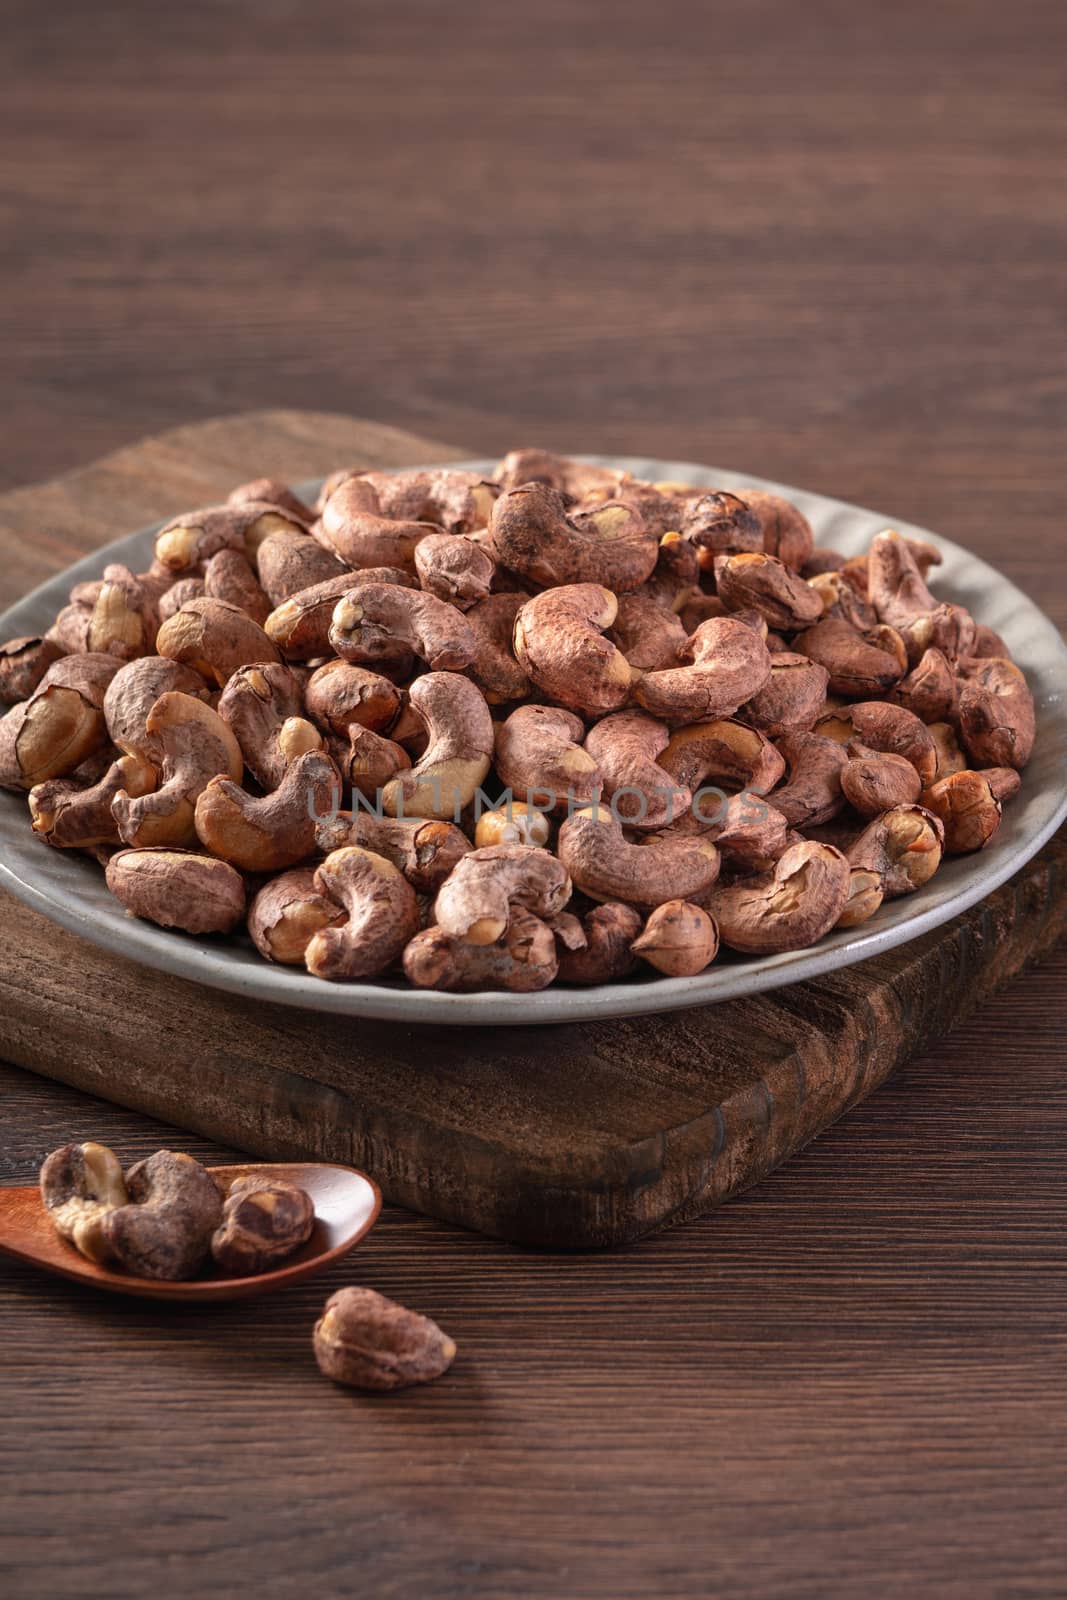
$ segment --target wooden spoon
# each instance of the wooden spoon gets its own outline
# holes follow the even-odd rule
[[[320,1163],[292,1164],[248,1163],[207,1169],[224,1185],[248,1175],[285,1179],[305,1190],[314,1202],[315,1222],[310,1238],[277,1268],[252,1277],[226,1277],[212,1264],[196,1279],[175,1282],[136,1277],[122,1271],[100,1266],[83,1256],[58,1233],[45,1208],[38,1187],[0,1187],[0,1252],[70,1279],[114,1292],[169,1301],[213,1301],[261,1295],[311,1276],[350,1251],[370,1231],[380,1212],[381,1196],[377,1184],[354,1168]]]

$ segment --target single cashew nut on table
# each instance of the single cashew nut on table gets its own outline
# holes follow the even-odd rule
[[[331,1296],[313,1332],[314,1357],[324,1375],[337,1383],[373,1391],[388,1391],[434,1380],[446,1372],[456,1355],[456,1344],[433,1321],[408,1310],[370,1289],[343,1288]]]

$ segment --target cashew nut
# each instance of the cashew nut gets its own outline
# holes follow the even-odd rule
[[[276,531],[302,531],[301,524],[274,504],[244,501],[237,504],[212,507],[179,516],[166,525],[155,538],[155,556],[158,563],[176,573],[186,574],[199,572],[213,555],[224,549],[238,550],[252,556],[260,543]]]
[[[715,491],[699,495],[688,503],[680,528],[681,536],[696,549],[699,566],[709,571],[713,568],[716,557],[726,553],[746,553],[762,551],[764,538],[760,516],[739,496],[726,491]]]
[[[199,577],[182,578],[171,584],[160,597],[157,610],[160,625],[178,613],[186,603],[205,597],[205,584],[203,579]]]
[[[421,539],[439,530],[437,523],[427,520],[405,520],[384,515],[375,486],[364,476],[349,475],[342,478],[332,490],[321,507],[319,537],[329,549],[350,567],[358,569],[381,566],[411,567],[416,546]]]
[[[280,531],[272,534],[261,543],[256,553],[256,569],[259,582],[273,609],[279,607],[288,599],[315,586],[343,575],[351,576],[341,561],[309,534],[295,531]]]
[[[112,856],[106,866],[106,885],[128,911],[143,919],[195,935],[231,932],[245,915],[245,889],[240,875],[225,862],[193,852],[169,848],[139,848],[123,850]]]
[[[677,782],[695,795],[694,813],[703,823],[714,820],[698,793],[706,783],[724,783],[756,793],[768,793],[785,771],[785,761],[776,747],[759,731],[736,719],[724,717],[705,722],[697,722],[675,732],[658,763]]]
[[[523,605],[515,622],[515,652],[520,665],[543,693],[565,706],[589,714],[601,714],[621,707],[629,697],[633,674],[625,657],[602,633],[616,619],[617,603],[613,593],[594,583],[580,583],[546,590]]]
[[[658,540],[634,508],[619,501],[609,501],[568,514],[559,491],[538,482],[527,482],[502,494],[494,506],[490,522],[489,548],[495,560],[527,581],[549,588],[589,584],[601,586],[617,594],[637,589],[652,573],[658,556]]]
[[[476,685],[455,673],[430,672],[412,682],[408,700],[424,721],[429,735],[427,747],[415,766],[384,785],[381,799],[384,811],[391,816],[456,818],[471,801],[490,768],[493,746],[493,724],[487,705]]]
[[[511,800],[503,805],[482,813],[476,824],[474,839],[476,848],[505,844],[529,845],[543,847],[548,844],[551,830],[547,816],[540,810],[534,809],[524,802]]]
[[[836,927],[845,929],[860,925],[874,915],[884,900],[884,887],[881,873],[866,868],[852,867],[850,873],[849,896],[844,910],[838,920]]]
[[[734,617],[712,618],[700,624],[690,639],[685,652],[692,664],[644,674],[634,686],[634,696],[646,710],[670,723],[681,724],[730,715],[762,689],[771,675],[771,659],[765,642],[756,631]]]
[[[488,989],[504,989],[516,992],[531,992],[545,988],[556,978],[559,962],[553,928],[533,914],[517,906],[500,940],[492,944],[474,944],[435,925],[415,934],[404,951],[403,966],[407,979],[418,987],[455,992],[470,992]]]
[[[813,732],[784,735],[779,741],[778,750],[787,767],[787,782],[772,793],[771,802],[793,828],[801,828],[820,825],[829,821],[843,808],[845,801],[841,786],[841,774],[847,762],[846,750],[837,741]]]
[[[772,739],[787,733],[811,730],[824,702],[828,684],[828,673],[824,667],[799,654],[787,651],[770,655],[771,673],[764,687],[744,705],[743,718]]]
[[[482,945],[495,943],[504,935],[513,907],[522,907],[547,920],[563,910],[571,894],[571,880],[562,861],[543,849],[518,845],[498,845],[471,851],[460,859],[438,893],[434,909],[435,923],[447,933],[461,937],[471,944]]]
[[[382,514],[387,518],[426,521],[457,535],[475,532],[487,526],[492,506],[499,492],[498,487],[474,472],[462,469],[447,468],[432,470],[417,469],[400,472],[369,471],[360,475],[376,492]]]
[[[558,978],[563,982],[586,985],[609,983],[626,976],[636,967],[636,958],[632,952],[632,944],[641,929],[641,917],[632,907],[617,901],[608,901],[594,906],[581,918],[585,943],[582,947],[560,952]]]
[[[335,608],[357,583],[391,584],[413,589],[415,580],[410,574],[396,568],[382,567],[356,575],[350,572],[321,581],[292,595],[275,608],[264,624],[264,631],[290,660],[307,660],[331,654],[329,635]],[[413,658],[412,651],[398,640],[392,652],[382,651],[383,660],[387,660],[390,668],[402,672],[409,671]]]
[[[930,732],[915,714],[902,706],[880,701],[854,703],[837,714],[818,720],[815,731],[847,742],[855,740],[875,751],[902,756],[915,768],[923,785],[933,782],[936,769],[937,755]]]
[[[689,639],[682,620],[670,607],[653,596],[647,588],[618,597],[618,610],[610,632],[611,639],[623,653],[634,670],[640,673],[675,667]]]
[[[776,558],[762,553],[744,553],[719,556],[714,563],[717,592],[728,609],[735,612],[745,608],[754,609],[771,628],[792,632],[816,621],[823,613],[823,601],[807,582]]]
[[[315,1216],[313,1202],[304,1190],[282,1179],[251,1174],[232,1182],[224,1202],[222,1220],[211,1237],[210,1250],[215,1263],[229,1276],[248,1276],[262,1274],[290,1255],[309,1239],[314,1227]]]
[[[578,811],[561,825],[557,847],[559,857],[576,887],[594,901],[620,900],[647,912],[673,898],[699,900],[708,892],[719,873],[720,858],[716,846],[705,838],[667,835],[638,845],[626,842],[621,825],[604,806]]]
[[[314,511],[295,494],[289,486],[280,480],[268,477],[262,477],[237,486],[227,497],[227,504],[241,506],[251,502],[278,508],[299,523],[309,525],[314,519]]]
[[[943,824],[936,815],[918,805],[901,805],[889,810],[869,825],[847,851],[849,865],[877,872],[881,875],[886,899],[913,892],[932,877],[941,862],[944,834]]]
[[[150,740],[157,740],[161,754],[159,786],[138,798],[120,791],[112,802],[112,813],[118,825],[119,837],[127,844],[137,846],[182,846],[197,843],[194,821],[196,801],[213,777],[223,775],[238,783],[243,773],[243,759],[235,737],[221,717],[201,700],[179,692],[167,692],[156,701],[144,724]]]
[[[291,869],[270,880],[254,897],[248,912],[247,930],[263,958],[282,964],[304,966],[307,947],[314,935],[325,927],[338,925],[345,920],[345,910],[315,887],[315,868],[306,867]]]
[[[129,1203],[108,1209],[101,1222],[101,1236],[111,1258],[135,1276],[171,1281],[187,1279],[195,1275],[208,1257],[212,1235],[222,1219],[223,1204],[221,1194],[207,1171],[188,1154],[163,1150],[131,1167],[125,1177]]]
[[[28,790],[49,779],[71,773],[105,741],[106,731],[102,708],[104,692],[119,665],[118,658],[103,654],[64,656],[49,667],[29,699],[13,707],[0,720],[0,787]]]
[[[903,677],[907,665],[906,653],[885,647],[893,642],[882,635],[865,636],[843,619],[830,616],[819,621],[794,638],[794,649],[827,668],[830,692],[850,698],[862,698],[887,692]]]
[[[972,771],[960,771],[937,781],[922,792],[922,805],[940,819],[944,829],[944,849],[947,854],[960,854],[980,850],[988,843],[999,826],[1002,813],[1001,803],[987,773]]]
[[[42,1165],[39,1178],[42,1201],[60,1235],[71,1242],[80,1253],[98,1264],[105,1264],[111,1256],[103,1237],[102,1224],[106,1212],[127,1203],[127,1193],[120,1162],[108,1147],[92,1142],[80,1144],[69,1144],[51,1153]]]
[[[517,616],[530,597],[523,590],[518,592],[493,594],[475,604],[465,615],[474,639],[475,656],[467,672],[478,685],[490,705],[526,699],[532,689],[529,678],[516,659],[513,650],[514,629]]]
[[[855,810],[868,819],[876,817],[898,805],[915,803],[920,797],[922,784],[914,765],[903,756],[869,749],[857,741],[851,741],[848,747],[849,758],[841,771],[840,779],[842,792]]]
[[[599,767],[603,783],[603,792],[619,819],[628,826],[655,829],[666,826],[688,810],[692,802],[692,790],[683,782],[678,782],[666,768],[658,764],[656,758],[674,742],[666,725],[642,710],[630,709],[610,715],[594,725],[587,736],[585,747]]]
[[[157,781],[157,769],[139,754],[129,753],[114,761],[95,784],[83,788],[70,780],[54,779],[35,786],[30,792],[29,801],[33,829],[51,845],[60,848],[86,849],[120,843],[117,824],[112,812],[112,802],[120,791],[135,799],[151,792]]]
[[[355,845],[383,856],[399,869],[419,894],[431,894],[437,891],[456,865],[472,848],[470,841],[459,827],[450,822],[419,817],[407,818],[380,817],[362,810],[340,812],[333,821],[319,824],[316,832],[318,847],[328,853],[345,845]]]
[[[464,611],[488,597],[495,570],[493,559],[474,542],[461,536],[443,532],[428,535],[415,547],[414,564],[422,589]]]
[[[207,597],[224,601],[238,607],[261,627],[273,607],[262,587],[246,555],[241,551],[227,549],[217,552],[207,563],[204,570],[204,592]]]
[[[229,679],[218,701],[218,714],[235,736],[245,764],[263,789],[270,791],[278,787],[298,757],[322,749],[323,739],[317,729],[303,716],[304,700],[299,680],[290,667],[279,661],[239,667]]]
[[[848,902],[850,887],[850,863],[841,852],[829,845],[806,839],[788,848],[768,874],[715,889],[706,904],[718,923],[722,942],[743,953],[763,955],[804,948],[818,941],[837,924]]]
[[[580,745],[585,732],[581,718],[561,708],[532,705],[518,707],[496,730],[496,770],[512,791],[550,812],[588,805],[601,789],[601,772],[593,756]]]
[[[192,669],[162,656],[145,656],[120,667],[108,685],[103,701],[103,712],[111,740],[122,752],[140,755],[157,767],[162,765],[163,749],[158,736],[147,733],[147,719],[157,701],[166,693],[176,692],[206,700],[209,692],[203,679]]]
[[[398,645],[424,659],[432,670],[461,670],[472,662],[475,650],[474,637],[462,613],[449,603],[424,592],[381,583],[358,583],[335,606],[329,633],[329,643],[337,655],[356,664],[370,665],[396,658]]]
[[[980,766],[1024,768],[1031,757],[1036,730],[1034,701],[1024,674],[1010,660],[999,658],[977,658],[959,662],[959,716],[961,740],[971,759]]]
[[[56,641],[46,638],[29,636],[12,639],[0,647],[0,701],[13,706],[30,698],[39,685],[48,668],[63,656],[64,651]]]
[[[935,750],[935,782],[967,767],[967,759],[960,748],[954,728],[948,722],[938,722],[927,725]]]
[[[260,799],[252,797],[236,782],[224,777],[213,777],[198,798],[195,809],[195,827],[199,840],[213,854],[244,872],[275,872],[296,864],[315,850],[317,820],[340,805],[341,778],[332,760],[319,750],[299,756],[287,769],[278,787]]]
[[[812,530],[807,520],[795,505],[784,497],[765,490],[747,487],[738,491],[739,498],[760,519],[764,552],[777,558],[794,571],[799,571],[811,557],[814,545]]]
[[[374,1391],[394,1390],[435,1379],[447,1371],[456,1354],[456,1345],[433,1321],[409,1311],[372,1290],[350,1287],[336,1291],[327,1302],[324,1313],[314,1327],[313,1343],[316,1360],[322,1373],[336,1382]]]
[[[683,900],[671,900],[652,911],[641,934],[632,944],[631,949],[660,972],[672,977],[697,975],[711,963],[718,951],[719,936],[715,921],[700,907]]]
[[[333,851],[317,869],[314,881],[317,890],[343,907],[347,915],[344,923],[319,930],[306,947],[306,966],[311,975],[330,980],[354,979],[378,975],[394,962],[419,927],[419,910],[414,889],[392,863],[379,854],[352,845]]]
[[[252,663],[261,664],[281,661],[280,651],[262,628],[238,607],[225,601],[206,597],[190,602],[160,627],[156,642],[157,653],[193,668],[208,682],[222,688],[239,668]]]

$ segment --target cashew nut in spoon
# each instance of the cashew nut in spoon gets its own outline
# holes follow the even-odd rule
[[[330,980],[350,980],[378,975],[397,959],[419,927],[419,910],[415,891],[395,866],[379,854],[353,846],[345,846],[329,854],[315,873],[315,886],[320,893],[338,903],[347,913],[345,922],[321,929],[312,937],[306,949],[306,966],[311,975]]]
[[[385,784],[381,794],[382,809],[390,816],[414,816],[456,820],[470,803],[489,772],[493,748],[493,725],[487,704],[477,686],[468,679],[452,673],[432,671],[415,680],[409,690],[409,702],[425,722],[429,737],[426,749],[414,767]]]
[[[179,692],[167,692],[158,699],[145,722],[148,736],[158,740],[161,757],[158,787],[150,793],[137,797],[121,792],[113,799],[112,810],[121,839],[130,846],[196,845],[195,806],[200,795],[214,776],[225,776],[238,783],[243,773],[243,759],[235,736],[219,715],[201,700]]]

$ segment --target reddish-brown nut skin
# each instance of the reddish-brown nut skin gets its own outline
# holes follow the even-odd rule
[[[866,633],[877,625],[878,619],[874,609],[859,595],[841,571],[833,571],[814,576],[806,579],[813,592],[817,594],[822,604],[824,616],[835,617],[845,621],[862,633]]]
[[[967,759],[960,747],[955,729],[949,722],[928,724],[928,730],[935,746],[935,781],[967,768]]]
[[[675,667],[689,639],[682,620],[672,609],[649,592],[647,586],[636,592],[618,597],[618,611],[608,635],[638,673]]]
[[[717,846],[728,869],[744,872],[757,872],[770,870],[791,842],[789,826],[783,814],[768,799],[748,791],[730,796],[723,810],[721,819],[708,827],[707,835]]]
[[[289,660],[304,661],[334,654],[330,646],[329,635],[336,604],[349,593],[355,583],[390,583],[405,587],[414,587],[414,576],[400,569],[382,567],[358,574],[346,573],[322,581],[291,595],[275,608],[264,624],[265,631]],[[409,647],[399,644],[389,662],[389,670],[409,671],[414,657]]]
[[[857,926],[870,919],[880,907],[884,898],[884,887],[881,874],[866,868],[852,867],[850,871],[850,885],[847,903],[836,925],[840,930]]]
[[[0,646],[0,701],[10,705],[15,705],[30,698],[50,666],[66,653],[59,643],[51,639],[31,636],[13,639]]]
[[[180,579],[169,586],[159,599],[157,610],[160,625],[175,615],[189,602],[203,598],[205,594],[205,583],[202,577],[189,577]]]
[[[725,784],[759,793],[769,792],[780,779],[785,769],[784,758],[765,735],[737,719],[724,717],[692,724],[675,732],[658,762],[674,781],[690,790],[696,796],[705,785]],[[702,809],[694,806],[699,816]],[[711,820],[705,813],[703,820]]]
[[[825,667],[829,675],[830,692],[852,699],[862,699],[887,692],[901,679],[907,666],[891,651],[871,643],[845,620],[835,617],[825,617],[793,639],[794,649]]]
[[[163,1150],[129,1168],[125,1178],[130,1204],[109,1210],[102,1221],[102,1235],[116,1262],[134,1275],[170,1281],[192,1278],[208,1257],[212,1235],[221,1220],[223,1206],[220,1192],[206,1170],[188,1154]]]
[[[414,556],[415,570],[423,590],[466,611],[476,603],[488,597],[495,572],[495,565],[490,555],[471,540],[451,533],[440,532],[429,535],[416,546]]]
[[[788,772],[785,784],[771,792],[770,801],[794,829],[817,826],[830,821],[843,808],[845,801],[841,785],[841,775],[847,760],[846,750],[836,741],[812,732],[785,735],[778,742],[778,750],[787,765]]]
[[[811,730],[825,700],[829,676],[825,668],[801,655],[789,651],[770,654],[771,674],[763,688],[746,703],[742,710],[741,717],[772,739],[787,733]]]
[[[158,782],[150,791],[137,797],[121,790],[112,801],[112,813],[117,822],[120,838],[129,846],[183,848],[196,845],[194,818],[196,801],[213,777],[224,775],[237,782],[243,773],[243,757],[232,731],[217,713],[196,697],[169,691],[158,698],[145,723],[147,734],[159,742]]]
[[[632,827],[658,829],[669,825],[688,810],[692,801],[691,790],[658,764],[657,758],[671,743],[670,732],[666,724],[639,709],[627,709],[604,718],[592,728],[587,736],[585,748],[597,763],[603,779],[603,795],[621,821]]]
[[[781,561],[762,552],[718,556],[714,565],[717,593],[730,612],[746,609],[754,609],[770,628],[791,632],[816,622],[823,613],[823,600],[814,589]]]
[[[264,790],[278,789],[293,763],[301,756],[322,748],[322,735],[304,716],[304,692],[299,678],[290,666],[279,662],[245,665],[231,675],[218,701],[218,715],[231,730],[238,743],[246,766]]]
[[[332,760],[320,750],[299,756],[288,769],[277,788],[262,798],[254,798],[237,783],[225,777],[212,778],[196,801],[195,828],[201,843],[213,854],[243,872],[278,872],[307,858],[315,850],[317,822],[337,813],[342,797],[341,778]]]
[[[627,976],[634,970],[638,960],[630,949],[641,928],[641,917],[634,908],[618,901],[609,901],[593,906],[581,919],[585,942],[584,947],[560,951],[558,977],[560,982],[587,985],[606,984]]]
[[[641,934],[632,944],[633,951],[664,975],[672,977],[694,976],[705,970],[717,954],[719,942],[718,930],[713,918],[703,908],[683,900],[674,900],[665,903],[652,911]]]
[[[762,528],[763,550],[795,571],[799,571],[811,558],[814,550],[813,532],[808,521],[794,504],[785,498],[766,490],[745,487],[737,492],[749,510],[757,514]]]
[[[236,1277],[257,1275],[265,1272],[290,1256],[311,1237],[315,1220],[314,1204],[306,1191],[282,1179],[265,1177],[254,1173],[232,1182],[223,1205],[223,1216],[211,1239],[211,1256],[224,1274]]]
[[[771,873],[730,885],[718,886],[706,903],[717,922],[722,942],[746,954],[763,955],[804,948],[818,941],[835,926],[845,909],[850,892],[850,865],[842,853],[830,846],[805,839],[784,852]]]
[[[343,475],[334,485],[325,485],[330,491],[321,505],[319,522],[314,529],[315,534],[330,550],[350,567],[360,569],[383,566],[410,568],[413,563],[414,550],[422,538],[439,531],[439,524],[433,521],[390,516],[384,513],[376,486],[364,475]]]
[[[455,824],[440,819],[381,817],[362,809],[351,812],[341,811],[333,821],[318,825],[317,845],[328,853],[347,844],[373,851],[391,861],[420,894],[435,894],[457,864],[473,847],[467,835]]]
[[[256,552],[256,569],[259,581],[273,608],[277,608],[290,598],[317,585],[340,577],[349,571],[343,562],[309,534],[293,530],[274,533],[264,540]]]
[[[228,495],[227,504],[240,506],[252,502],[277,507],[301,523],[309,524],[314,520],[315,512],[295,494],[289,486],[280,480],[268,477],[262,477],[239,485]]]
[[[446,932],[478,945],[494,943],[503,936],[514,908],[520,907],[548,921],[563,910],[571,896],[572,885],[564,864],[554,855],[540,847],[505,844],[480,848],[465,854],[458,862],[438,893],[434,908],[435,923]]]
[[[208,682],[222,688],[239,668],[246,665],[281,661],[279,649],[261,627],[238,607],[222,600],[206,597],[188,603],[160,628],[156,641],[157,653],[192,668]]]
[[[401,771],[383,786],[381,806],[389,816],[419,816],[458,821],[489,773],[495,735],[490,711],[477,685],[457,674],[431,671],[414,680],[409,691],[409,702],[424,722],[428,736],[425,750],[410,771]]]
[[[198,935],[231,932],[243,918],[245,910],[245,892],[242,878],[231,866],[217,859],[192,852],[163,848],[121,850],[106,865],[106,880],[109,889],[130,913],[163,927]]]
[[[712,618],[700,625],[690,639],[686,652],[693,664],[644,674],[634,686],[634,699],[652,714],[676,725],[731,715],[763,688],[771,675],[771,659],[765,642],[755,630],[734,617]]]
[[[29,800],[33,829],[53,847],[84,849],[121,843],[112,807],[115,796],[121,792],[136,798],[152,791],[157,780],[156,768],[139,756],[131,754],[121,757],[110,765],[96,782],[85,787],[69,780],[55,779],[36,786],[30,791]]]
[[[958,692],[955,674],[948,660],[940,650],[932,647],[924,652],[916,665],[891,692],[891,701],[906,708],[926,723],[954,720],[957,714]]]
[[[315,888],[344,907],[348,919],[340,926],[324,928],[311,939],[306,952],[306,965],[312,975],[333,981],[375,976],[390,966],[419,927],[419,910],[414,890],[392,863],[378,854],[349,845],[332,852],[316,871]]]
[[[162,762],[163,750],[158,735],[148,734],[146,723],[154,705],[165,693],[176,692],[207,700],[208,689],[204,679],[192,669],[162,656],[146,656],[120,667],[108,686],[102,703],[108,732],[112,742],[125,752],[140,753],[157,765]]]
[[[602,786],[601,772],[593,756],[580,746],[586,730],[579,716],[562,708],[530,705],[518,707],[504,722],[497,725],[495,737],[495,761],[497,773],[516,798],[551,813],[586,806],[597,796]]]
[[[711,571],[717,556],[726,553],[753,553],[763,550],[763,529],[759,515],[739,496],[726,491],[712,491],[699,495],[688,503],[679,531],[683,539],[696,550],[699,566]]]
[[[335,605],[329,632],[329,643],[335,655],[359,665],[373,666],[396,659],[398,648],[415,653],[434,671],[460,671],[474,660],[475,640],[462,612],[436,596],[396,585],[358,581]]]
[[[402,773],[410,769],[411,762],[407,752],[398,742],[356,724],[349,729],[347,750],[339,743],[330,747],[335,750],[338,766],[356,793],[362,796],[374,806],[380,806],[385,789]]]
[[[430,926],[415,934],[404,950],[403,969],[407,979],[417,987],[464,993],[498,989],[514,992],[535,992],[548,986],[557,976],[559,961],[557,942],[551,926],[524,908],[516,907],[500,940],[490,944],[477,944],[437,926]]]
[[[588,898],[600,901],[622,900],[646,912],[671,899],[700,900],[712,886],[719,872],[720,860],[717,849],[707,838],[665,835],[640,845],[628,844],[618,823],[602,804],[593,811],[580,811],[561,824],[557,851],[573,882]]]
[[[207,563],[204,572],[204,592],[207,597],[222,600],[235,605],[261,626],[272,609],[271,603],[259,582],[251,564],[243,551],[224,550],[216,553]]]
[[[922,805],[939,818],[944,828],[944,848],[947,855],[969,853],[985,848],[1000,825],[1002,806],[987,775],[981,772],[962,771],[937,781],[922,792]]]
[[[881,873],[886,899],[913,892],[935,873],[942,859],[944,832],[943,825],[938,817],[920,805],[903,805],[894,808],[872,822],[846,851],[850,865]]]
[[[531,691],[530,679],[515,657],[513,646],[514,627],[517,616],[530,597],[524,590],[492,594],[466,611],[466,619],[475,640],[475,654],[467,672],[481,689],[488,703],[495,705],[526,699]]]
[[[285,965],[304,966],[307,947],[314,935],[326,927],[340,925],[345,919],[345,910],[315,887],[315,869],[311,867],[292,868],[273,878],[258,891],[248,911],[248,931],[259,952],[265,959]]]
[[[1001,658],[972,658],[959,662],[959,720],[961,741],[972,761],[981,767],[1011,767],[1021,771],[1030,760],[1036,733],[1036,720],[1034,702],[1024,675],[1014,663]]]
[[[300,524],[274,504],[244,501],[238,504],[211,507],[183,514],[166,525],[155,538],[156,563],[178,575],[198,575],[212,556],[222,549],[234,549],[253,555],[260,542],[276,531],[300,529]]]
[[[841,787],[846,799],[865,818],[875,818],[896,805],[916,803],[920,796],[922,784],[913,764],[902,756],[869,750],[854,741],[849,747],[849,758],[841,772]]]
[[[568,514],[558,491],[538,482],[528,482],[501,495],[494,506],[490,522],[489,548],[495,560],[527,581],[549,589],[589,583],[607,588],[616,595],[636,589],[651,575],[658,557],[658,539],[631,505],[610,501]]]
[[[514,637],[515,654],[520,665],[544,696],[584,715],[600,715],[620,708],[628,700],[633,677],[628,661],[603,632],[614,622],[618,606],[614,594],[596,583],[577,583],[545,590],[524,605],[516,618]]]
[[[1011,800],[1019,792],[1022,780],[1018,771],[1013,768],[981,768],[981,775],[987,780],[994,795],[1002,805]],[[938,772],[938,778],[944,775]]]
[[[314,1329],[313,1342],[316,1359],[322,1374],[338,1383],[372,1391],[390,1391],[433,1380],[447,1372],[456,1354],[456,1345],[433,1321],[408,1310],[372,1290],[352,1287],[334,1292]]]
[[[383,734],[397,720],[401,707],[401,692],[389,679],[369,669],[339,660],[332,660],[315,670],[309,679],[304,692],[304,702],[307,713],[323,730],[344,737],[353,726],[361,726]]]

